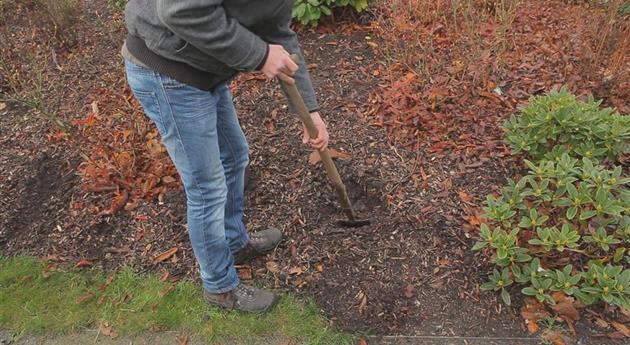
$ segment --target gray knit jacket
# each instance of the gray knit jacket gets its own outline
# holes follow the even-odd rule
[[[129,0],[125,12],[125,16],[128,32],[126,45],[129,52],[146,66],[180,81],[202,89],[209,90],[233,77],[238,73],[260,69],[265,63],[268,52],[268,44],[280,44],[290,53],[296,54],[300,57],[299,69],[295,77],[296,83],[310,112],[318,109],[318,105],[309,74],[299,47],[296,33],[290,29],[291,15],[293,0]]]

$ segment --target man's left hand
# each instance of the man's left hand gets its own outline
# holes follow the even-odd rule
[[[313,148],[320,151],[324,150],[327,146],[329,141],[329,134],[325,123],[320,116],[318,112],[311,112],[310,115],[312,119],[314,124],[318,131],[318,138],[310,138],[307,130],[304,125],[303,132],[303,143],[309,143],[311,146]]]

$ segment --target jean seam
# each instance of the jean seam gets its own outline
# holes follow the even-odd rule
[[[240,249],[244,248],[247,244],[248,242],[247,240],[246,229],[242,220],[240,220],[238,226],[242,233],[246,234],[242,240],[241,238],[239,243]],[[227,145],[232,157],[237,157],[236,156],[235,154],[235,150],[230,140],[227,140]],[[232,197],[234,195],[234,191],[228,189]],[[237,206],[234,200],[231,200],[233,201],[233,203],[232,207]],[[238,164],[236,158],[234,160],[234,165]],[[224,108],[223,104],[224,103],[220,102],[217,104],[221,104],[221,107]],[[236,199],[234,197],[231,199]]]
[[[185,157],[187,165],[191,166],[190,165],[190,158],[187,151],[185,150],[177,124],[175,120],[174,113],[168,95],[160,77],[160,87],[170,111],[170,117],[173,122],[175,130],[177,134],[177,144],[181,147]],[[202,200],[202,211],[205,216],[206,210],[206,199],[204,194],[200,186],[197,178],[194,173],[191,173],[191,176],[197,189],[201,196]],[[207,243],[208,241],[206,229],[206,221],[205,217],[202,217],[202,231],[204,242]],[[211,261],[211,258],[205,245],[204,245],[202,250],[205,260]]]

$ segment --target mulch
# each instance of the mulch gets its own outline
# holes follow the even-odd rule
[[[287,112],[286,102],[277,85],[256,75],[243,75],[232,83],[233,96],[251,149],[250,185],[246,193],[246,222],[250,232],[273,226],[281,229],[286,239],[271,253],[237,269],[244,280],[313,299],[327,317],[342,330],[386,334],[485,336],[529,336],[517,308],[506,308],[495,294],[479,292],[490,268],[488,259],[470,251],[476,237],[476,218],[486,194],[496,192],[508,177],[516,174],[522,169],[506,149],[498,126],[532,90],[545,89],[567,81],[525,59],[517,77],[528,76],[527,80],[537,80],[539,73],[557,76],[539,85],[512,78],[501,83],[506,95],[499,97],[468,90],[468,99],[462,103],[449,96],[437,109],[455,130],[447,133],[457,145],[444,146],[429,135],[413,143],[386,123],[376,123],[389,85],[382,77],[386,69],[379,51],[365,41],[376,38],[372,27],[348,23],[338,23],[300,32],[303,48],[331,134],[331,147],[343,154],[335,160],[358,212],[372,220],[372,225],[351,230],[334,225],[343,216],[321,164],[309,162],[310,151],[301,142],[301,130],[296,117]],[[154,132],[127,91],[114,38],[124,38],[119,15],[100,0],[87,5],[84,18],[105,18],[112,26],[96,26],[83,19],[77,45],[60,53],[55,61],[64,68],[52,77],[56,85],[75,85],[62,108],[69,121],[76,120],[77,137],[91,136],[80,145],[52,129],[29,110],[13,102],[0,113],[0,151],[8,153],[0,157],[0,250],[4,255],[33,254],[61,265],[74,265],[80,258],[113,270],[129,264],[142,272],[169,272],[170,277],[198,279],[186,229],[184,192],[178,182],[164,176],[174,177],[172,168],[162,167],[149,189],[125,187],[150,176],[152,156],[167,165],[164,152],[141,153],[136,163],[147,171],[133,174],[112,173],[123,188],[87,193],[85,186],[95,182],[86,178],[86,158],[102,157],[112,145],[95,153],[89,149],[98,141],[98,122],[108,126],[106,138],[115,138],[125,148],[135,145],[133,140],[123,141],[117,133],[140,127],[142,141],[154,139]],[[125,192],[124,206],[111,212],[113,203]],[[554,15],[549,11],[540,13],[542,26]],[[12,29],[21,38],[31,30]],[[580,326],[594,327],[587,318]],[[95,112],[92,102],[96,101],[100,110]]]

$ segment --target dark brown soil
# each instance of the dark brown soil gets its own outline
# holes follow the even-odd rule
[[[274,252],[238,269],[244,278],[251,276],[255,283],[313,298],[324,314],[342,330],[387,335],[426,335],[484,337],[530,337],[516,307],[506,308],[493,293],[481,293],[478,286],[485,281],[490,265],[469,250],[475,242],[466,218],[476,212],[485,195],[497,190],[518,169],[494,135],[475,138],[493,151],[483,157],[404,150],[391,139],[384,128],[371,126],[367,113],[368,96],[378,85],[373,73],[380,62],[364,38],[371,33],[343,24],[341,29],[330,27],[301,33],[302,44],[332,138],[331,147],[348,154],[348,158],[335,160],[360,214],[371,219],[372,225],[354,229],[339,228],[335,222],[343,217],[322,166],[309,164],[309,149],[302,144],[298,118],[287,113],[286,102],[276,84],[264,81],[258,76],[243,76],[232,84],[234,97],[251,149],[251,184],[246,197],[246,222],[251,232],[271,226],[281,229],[286,238]],[[186,233],[185,197],[181,188],[171,188],[159,198],[143,202],[137,208],[107,217],[91,211],[89,205],[107,205],[113,193],[84,193],[76,169],[82,153],[68,141],[50,143],[46,138],[48,124],[28,110],[12,103],[0,116],[0,251],[3,255],[34,254],[62,264],[73,264],[82,258],[111,269],[130,264],[142,272],[168,270],[172,276],[197,279],[196,268]],[[100,74],[117,76],[111,89],[122,94],[123,74],[116,48],[109,43],[100,45],[95,37],[110,35],[122,41],[123,31],[97,28],[84,21],[87,46],[93,49],[86,66],[96,66],[100,73],[86,73],[79,92],[94,93],[96,88],[108,88]],[[99,1],[85,9],[87,17],[111,12]],[[174,247],[181,247],[172,258],[156,264],[152,258]],[[77,96],[77,110],[89,107],[89,100]],[[588,321],[578,327],[582,336],[588,335],[580,330],[593,327]]]

